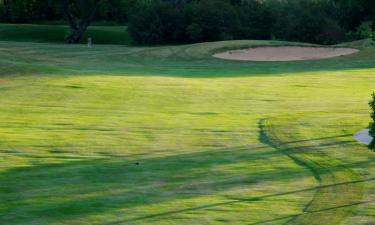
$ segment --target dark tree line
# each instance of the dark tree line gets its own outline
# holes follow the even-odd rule
[[[129,26],[129,31],[134,41],[139,44],[155,44],[186,43],[208,41],[239,39],[272,39],[329,44],[371,37],[375,28],[375,0],[370,0],[0,0],[0,22],[29,23],[63,20],[70,26],[72,32],[67,38],[67,42],[74,43],[78,41],[92,21],[109,21]]]
[[[61,5],[64,0],[0,0],[0,22],[25,23],[29,23],[64,20],[64,17]],[[120,23],[127,21],[127,15],[128,9],[138,0],[99,0],[97,11],[95,15],[95,20],[104,21],[111,21]],[[93,2],[92,0],[69,0],[69,3],[75,13],[81,13],[91,7]]]
[[[270,39],[273,20],[270,10],[264,5],[256,1],[249,1],[243,2],[234,0],[230,1],[218,0],[188,1],[169,1],[155,0],[153,1],[138,1],[129,12],[129,31],[135,42],[142,44],[157,44],[197,42],[234,39]]]
[[[375,28],[375,1],[371,0],[269,0],[265,1],[253,0],[200,0],[184,2],[176,6],[172,1],[155,0],[153,1],[140,1],[135,4],[134,9],[129,11],[129,31],[137,43],[144,44],[185,43],[207,41],[241,39],[273,39],[326,44],[330,44],[371,37]],[[143,11],[139,9],[148,9]]]

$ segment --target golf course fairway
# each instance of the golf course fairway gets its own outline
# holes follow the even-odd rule
[[[278,62],[249,62],[217,59],[211,56],[215,53],[261,46],[312,46],[307,44],[272,41],[230,41],[163,47],[134,47],[111,45],[94,45],[93,49],[82,45],[71,45],[0,41],[0,224],[109,224],[147,224],[160,225],[225,224],[238,225],[242,224],[365,225],[375,224],[375,154],[351,137],[354,133],[367,127],[370,120],[368,103],[375,88],[375,48],[372,41],[364,40],[338,46],[359,49],[358,53],[323,60]]]

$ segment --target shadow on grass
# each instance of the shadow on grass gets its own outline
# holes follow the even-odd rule
[[[299,190],[266,195],[245,199],[240,199],[230,200],[225,202],[212,204],[203,205],[196,207],[187,208],[185,209],[172,211],[140,217],[132,219],[113,222],[111,223],[107,223],[108,225],[112,225],[124,223],[133,221],[149,219],[166,216],[179,213],[196,211],[198,210],[202,210],[219,206],[248,202],[252,202],[264,200],[270,198],[300,193],[307,192],[316,191],[320,189],[328,188],[338,186],[351,184],[367,182],[375,180],[375,178],[365,180],[353,181],[344,183],[340,183],[329,185],[325,185],[317,187],[310,188]],[[344,205],[323,209],[318,210],[309,212],[307,213],[315,213],[330,210],[348,207],[372,202],[371,200],[367,202],[361,202],[355,203],[348,205]],[[290,218],[297,216],[302,214],[296,214],[274,219],[257,222],[251,224],[260,224]]]
[[[25,224],[37,218],[42,219],[48,223],[101,214],[107,212],[111,212],[121,209],[130,209],[134,207],[173,200],[184,199],[213,194],[235,188],[251,186],[263,181],[280,180],[291,180],[306,176],[306,172],[293,168],[282,170],[253,170],[245,165],[254,165],[255,161],[275,156],[280,153],[274,152],[268,155],[257,154],[244,147],[239,147],[222,150],[201,152],[136,160],[131,157],[108,157],[103,159],[73,160],[67,163],[43,164],[12,169],[0,174],[0,221],[12,224],[20,223]],[[23,156],[33,158],[32,154]],[[63,157],[60,152],[56,157]],[[234,167],[238,172],[233,172]],[[224,170],[228,166],[229,171]]]
[[[298,168],[278,170],[261,170],[249,167],[258,161],[266,161],[273,157],[281,156],[278,151],[263,151],[264,146],[239,146],[237,147],[201,152],[135,160],[133,156],[112,156],[100,159],[91,159],[73,158],[67,163],[43,164],[13,169],[0,174],[0,221],[6,221],[10,223],[27,223],[36,218],[41,218],[48,223],[73,219],[113,212],[117,210],[130,210],[139,206],[143,206],[165,202],[172,200],[177,201],[201,196],[210,195],[240,187],[250,187],[264,181],[284,181],[293,180],[309,176],[308,172]],[[118,222],[114,221],[112,224],[151,219],[189,211],[193,212],[217,206],[246,202],[260,201],[269,198],[306,192],[364,182],[364,180],[345,182],[306,189],[240,199],[232,197],[227,197],[228,201],[175,210],[157,214],[140,213]],[[33,155],[22,154],[18,156],[39,159],[43,156],[32,157]],[[236,165],[242,165],[237,172],[230,172]],[[341,171],[342,167],[330,168],[330,172],[334,170]],[[56,153],[56,158],[65,157],[60,153]],[[223,169],[229,167],[228,171]],[[367,163],[362,162],[361,166]]]

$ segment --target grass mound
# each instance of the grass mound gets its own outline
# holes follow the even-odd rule
[[[350,46],[354,48],[368,48],[375,47],[375,41],[373,39],[369,38],[367,39],[359,40],[351,42],[348,42],[336,45],[337,47],[344,46]]]
[[[282,62],[268,62],[264,63],[254,62],[243,62],[224,60],[213,58],[212,54],[228,49],[237,49],[261,46],[278,46],[282,45],[299,46],[304,44],[274,41],[231,41],[195,44],[191,45],[149,47],[139,47],[119,46],[97,45],[90,49],[82,45],[65,45],[17,42],[0,42],[0,49],[3,53],[0,59],[0,66],[4,69],[0,70],[0,75],[10,74],[33,74],[37,73],[52,74],[94,74],[121,75],[125,74],[132,75],[150,75],[178,77],[204,77],[208,78],[225,77],[259,76],[324,71],[351,70],[355,69],[372,68],[375,63],[375,58],[371,56],[375,53],[375,48],[362,48],[359,53],[348,56],[316,61]]]

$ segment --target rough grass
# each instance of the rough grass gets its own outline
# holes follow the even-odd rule
[[[368,101],[374,89],[375,77],[375,50],[371,47],[363,47],[361,52],[354,55],[321,61],[273,63],[230,62],[211,58],[211,54],[219,49],[240,46],[275,45],[281,42],[232,41],[191,45],[147,48],[143,47],[98,46],[92,49],[79,46],[7,42],[0,42],[0,122],[0,223],[13,224],[300,224],[373,224],[375,211],[374,202],[374,153],[352,139],[352,133],[367,126],[369,119]]]

